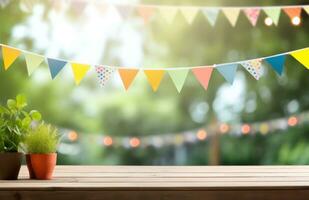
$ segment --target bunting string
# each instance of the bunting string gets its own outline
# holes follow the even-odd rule
[[[197,129],[185,131],[180,133],[170,133],[141,136],[113,136],[106,134],[92,134],[78,133],[74,130],[62,129],[64,136],[64,141],[68,143],[78,143],[78,139],[84,138],[85,139],[91,140],[92,143],[96,143],[104,147],[119,146],[124,148],[151,147],[159,148],[165,146],[175,146],[182,145],[186,143],[190,143],[193,144],[201,142],[205,142],[216,134],[225,135],[229,135],[237,137],[246,136],[253,136],[258,134],[265,135],[275,132],[287,130],[289,128],[309,123],[309,112],[306,111],[301,113],[287,117],[252,123],[239,123],[233,124],[223,123],[213,126],[202,127]]]
[[[217,22],[217,18],[221,12],[233,27],[236,25],[240,13],[242,13],[248,18],[249,22],[252,26],[256,26],[262,10],[268,17],[268,19],[264,21],[267,26],[273,25],[277,26],[282,11],[289,17],[293,25],[299,25],[301,21],[301,13],[303,9],[309,15],[309,5],[289,5],[267,6],[207,6],[165,5],[143,4],[137,4],[115,3],[98,1],[76,0],[65,0],[61,1],[57,0],[50,0],[48,7],[51,7],[58,11],[67,7],[80,15],[85,10],[87,6],[92,6],[99,11],[99,13],[105,14],[110,8],[117,12],[120,17],[125,20],[132,16],[134,12],[142,18],[145,23],[149,23],[153,18],[153,16],[160,16],[168,23],[172,23],[177,14],[180,13],[188,24],[192,24],[199,12],[202,14],[213,28]],[[33,6],[43,2],[47,3],[42,0],[20,0],[20,6],[24,11],[31,12]],[[0,0],[0,8],[6,7],[10,2],[10,0]]]
[[[128,90],[130,86],[136,77],[139,71],[143,71],[153,91],[157,91],[165,74],[168,74],[172,80],[178,92],[180,92],[184,84],[190,70],[204,89],[207,90],[212,74],[213,70],[217,70],[222,75],[225,80],[231,84],[233,83],[238,67],[241,66],[246,70],[258,81],[262,74],[262,64],[265,63],[271,66],[276,73],[282,76],[285,61],[287,55],[290,55],[309,70],[309,47],[269,56],[226,63],[200,66],[180,67],[155,68],[145,67],[134,67],[101,65],[80,63],[73,61],[66,60],[55,58],[51,58],[28,51],[2,44],[0,44],[2,50],[3,66],[6,71],[12,66],[16,59],[22,55],[24,56],[29,77],[45,60],[49,68],[50,74],[52,79],[55,79],[60,72],[67,66],[71,65],[72,72],[76,85],[79,85],[90,69],[94,67],[98,77],[100,85],[104,86],[113,75],[118,72],[119,76],[123,83],[125,90]]]

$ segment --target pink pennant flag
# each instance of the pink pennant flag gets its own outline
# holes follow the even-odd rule
[[[137,9],[138,14],[142,17],[145,23],[148,23],[152,17],[154,13],[154,7],[150,6],[138,6]]]
[[[213,70],[213,66],[207,66],[203,67],[193,68],[192,71],[195,76],[200,83],[203,87],[206,91],[207,90],[209,81]]]
[[[260,9],[258,8],[246,8],[248,9],[244,9],[244,12],[246,16],[252,25],[255,26],[257,22],[260,12]]]

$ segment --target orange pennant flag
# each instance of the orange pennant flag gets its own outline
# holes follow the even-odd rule
[[[136,69],[118,69],[118,72],[122,81],[123,84],[126,90],[128,90],[128,89],[136,76],[138,72],[138,70]]]
[[[203,87],[206,91],[207,90],[209,81],[213,70],[213,67],[211,66],[204,66],[206,67],[193,68],[192,71],[195,76],[200,83]]]
[[[283,8],[284,12],[288,15],[290,19],[293,19],[295,17],[299,17],[300,19],[301,11],[301,7],[289,7],[287,8]]]
[[[154,8],[151,6],[139,6],[137,9],[138,14],[142,17],[145,23],[148,23],[153,15],[154,13]]]
[[[4,69],[7,70],[17,58],[21,53],[21,51],[17,49],[7,46],[2,46],[2,53],[4,64]]]
[[[147,79],[151,86],[153,90],[153,91],[157,91],[158,88],[161,82],[161,81],[163,78],[165,71],[163,70],[144,70],[145,76],[146,74]]]

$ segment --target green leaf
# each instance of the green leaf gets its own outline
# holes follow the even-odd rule
[[[18,109],[21,109],[27,106],[27,100],[25,96],[20,94],[18,96],[17,94],[16,101],[16,105]]]
[[[42,116],[41,115],[38,111],[34,110],[33,109],[30,113],[31,118],[36,121],[37,121],[41,120]]]
[[[7,104],[8,108],[11,109],[11,110],[16,108],[16,101],[12,99],[8,99]]]
[[[25,117],[22,121],[22,125],[24,128],[28,128],[30,126],[31,122],[32,121],[30,117]]]

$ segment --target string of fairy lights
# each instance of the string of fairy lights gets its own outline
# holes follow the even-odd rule
[[[80,141],[86,139],[90,142],[106,148],[113,147],[122,147],[127,149],[132,148],[145,148],[149,147],[160,148],[166,146],[172,146],[170,145],[179,146],[188,143],[196,143],[206,141],[215,134],[225,135],[227,134],[235,136],[246,136],[259,134],[264,135],[277,131],[281,131],[299,125],[306,123],[309,123],[309,111],[285,118],[273,119],[268,121],[251,123],[241,123],[235,124],[221,123],[217,125],[205,127],[193,130],[186,131],[179,133],[174,133],[160,134],[141,136],[114,136],[103,134],[87,134],[79,133],[74,130],[63,130],[64,138],[63,142],[67,143],[76,144]]]

